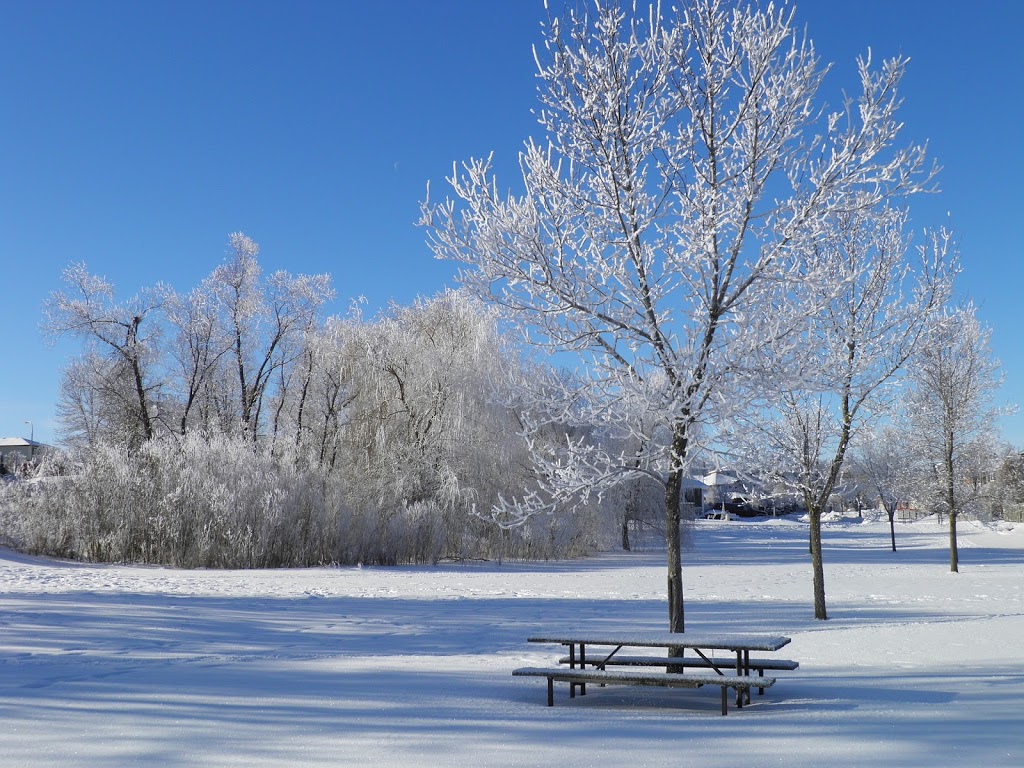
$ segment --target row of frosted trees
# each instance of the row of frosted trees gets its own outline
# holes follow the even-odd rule
[[[161,285],[119,303],[110,284],[77,264],[65,270],[65,288],[52,294],[47,307],[47,331],[81,338],[86,351],[66,366],[58,409],[68,450],[45,473],[59,475],[7,507],[6,535],[31,551],[101,560],[154,562],[185,566],[256,567],[340,563],[434,562],[443,558],[550,557],[585,551],[598,544],[592,517],[603,513],[597,504],[511,528],[483,519],[500,501],[536,484],[516,405],[515,382],[527,373],[517,351],[501,337],[493,313],[463,294],[450,292],[364,320],[357,308],[344,317],[322,317],[332,295],[329,277],[261,273],[256,243],[235,233],[226,261],[187,295]]]
[[[95,559],[247,567],[338,562],[432,562],[442,558],[559,556],[609,544],[616,525],[624,532],[631,519],[657,524],[661,504],[654,484],[643,475],[605,490],[600,500],[577,493],[563,504],[543,487],[573,474],[567,461],[585,444],[639,462],[668,440],[661,415],[640,399],[632,403],[642,427],[630,435],[583,422],[583,399],[559,423],[536,424],[537,400],[563,403],[558,391],[581,389],[579,377],[529,364],[500,334],[495,314],[464,294],[451,292],[365,320],[355,308],[347,317],[321,317],[332,292],[327,276],[262,275],[253,241],[233,234],[228,259],[187,296],[160,285],[124,303],[116,302],[112,286],[77,264],[66,269],[64,286],[48,302],[48,331],[84,339],[85,352],[66,366],[60,408],[68,454],[57,457],[47,471],[60,475],[6,506],[3,534],[33,551]],[[940,323],[920,351],[902,394],[887,401],[893,417],[884,428],[863,432],[853,443],[853,460],[839,477],[828,453],[844,433],[823,400],[799,399],[793,389],[778,388],[768,420],[752,406],[726,423],[727,461],[811,509],[810,493],[850,496],[883,504],[892,521],[897,505],[917,504],[952,513],[1009,498],[1004,483],[963,483],[1005,463],[1006,450],[993,444],[992,409],[954,401],[982,398],[996,380],[997,366],[987,351],[988,333],[966,307],[952,323]],[[516,510],[530,496],[553,514],[522,517]]]

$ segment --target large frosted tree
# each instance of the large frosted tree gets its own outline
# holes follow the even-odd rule
[[[787,8],[694,0],[667,17],[659,6],[631,14],[613,2],[598,2],[591,12],[550,18],[537,54],[542,139],[528,141],[520,155],[518,191],[502,194],[489,159],[471,159],[452,173],[450,199],[423,204],[423,218],[435,256],[464,263],[463,284],[498,306],[537,343],[583,356],[580,390],[550,386],[535,403],[535,424],[589,421],[601,430],[636,437],[644,453],[618,456],[583,437],[567,440],[562,454],[546,457],[551,497],[532,496],[519,503],[524,515],[589,487],[600,488],[644,473],[664,486],[668,561],[669,629],[684,630],[680,492],[688,467],[721,406],[737,403],[731,385],[755,349],[791,339],[786,294],[801,281],[826,279],[807,257],[839,213],[879,209],[890,197],[917,191],[931,179],[922,147],[898,148],[897,90],[906,62],[892,59],[874,70],[868,57],[858,62],[859,90],[832,110],[818,94],[827,71]],[[643,439],[650,415],[660,419],[659,439]]]

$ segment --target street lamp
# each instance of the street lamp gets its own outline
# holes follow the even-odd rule
[[[30,461],[34,459],[34,450],[35,446],[34,437],[34,425],[32,421],[26,420],[24,423],[30,426]]]

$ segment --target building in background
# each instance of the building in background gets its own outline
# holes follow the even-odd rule
[[[48,452],[52,450],[52,446],[29,439],[16,437],[12,438],[0,438],[0,474],[12,473],[26,464],[34,464]]]

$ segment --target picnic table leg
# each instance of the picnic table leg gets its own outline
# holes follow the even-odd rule
[[[744,660],[744,676],[750,676],[751,673],[749,659],[750,653],[749,649],[743,650]],[[751,688],[747,687],[745,690],[745,697],[747,705],[751,703]]]
[[[576,648],[575,643],[569,643],[570,655],[570,669],[576,669]],[[570,698],[575,698],[576,683],[571,681],[569,682]]]
[[[548,696],[547,705],[549,707],[553,707],[554,702],[553,685],[553,677],[549,676],[547,679],[548,686],[547,689],[547,698]]]
[[[743,676],[743,654],[742,650],[736,650],[736,672],[737,676]],[[737,687],[736,692],[736,704],[737,708],[742,708],[744,701],[743,689],[741,687]]]
[[[725,716],[727,715],[728,700],[728,691],[727,686],[721,685],[721,707],[722,715]]]
[[[586,669],[586,657],[585,644],[580,642],[580,668],[584,670]],[[586,684],[581,682],[580,687],[580,692],[581,696],[586,696]]]

